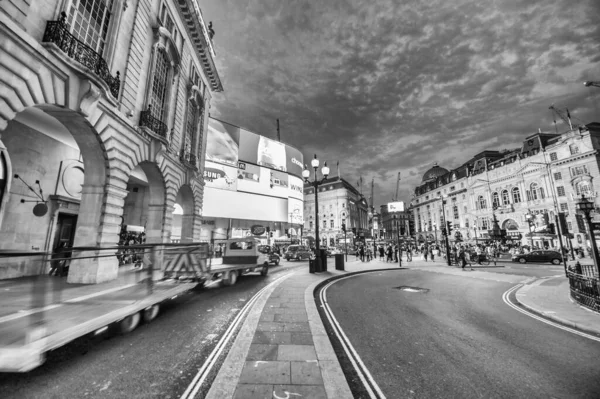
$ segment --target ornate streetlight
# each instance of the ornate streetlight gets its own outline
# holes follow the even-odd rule
[[[591,86],[600,87],[600,82],[598,81],[586,81],[582,84],[584,84],[584,86],[589,87]]]
[[[595,238],[594,231],[591,221],[591,213],[595,210],[595,206],[594,202],[590,201],[582,194],[580,199],[576,204],[576,208],[579,213],[583,214],[586,221],[586,224],[589,232],[591,244],[592,256],[596,270],[600,273],[598,258],[598,250]]]
[[[325,161],[321,170],[323,177],[321,180],[317,179],[317,170],[320,163],[315,154],[313,159],[311,161],[311,165],[314,170],[314,181],[310,182],[308,179],[310,176],[310,172],[306,164],[302,174],[305,182],[314,187],[315,195],[315,230],[316,252],[315,266],[314,269],[309,269],[310,273],[318,272],[322,272],[321,265],[320,247],[319,230],[318,207],[318,186],[322,184],[328,176],[330,171]]]

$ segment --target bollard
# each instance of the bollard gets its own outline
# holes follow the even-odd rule
[[[335,257],[335,269],[338,270],[345,270],[344,258],[344,254],[336,254]]]

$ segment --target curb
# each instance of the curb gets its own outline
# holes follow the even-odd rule
[[[518,305],[543,318],[549,319],[562,325],[596,336],[600,335],[600,331],[587,328],[582,326],[578,323],[573,322],[554,315],[555,314],[548,314],[541,310],[533,306],[524,303],[519,300],[517,294],[526,287],[530,286],[545,279],[539,279],[527,285],[528,286],[524,285],[518,289],[514,292],[515,296],[514,295],[515,300]],[[571,299],[570,294],[568,299]]]

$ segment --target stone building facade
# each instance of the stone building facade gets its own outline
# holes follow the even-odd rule
[[[333,246],[344,240],[344,233],[340,226],[345,223],[347,231],[346,238],[349,244],[353,243],[357,238],[370,236],[368,215],[369,209],[366,198],[354,187],[345,180],[338,177],[329,177],[318,187],[319,219],[319,237],[322,245]],[[310,236],[315,237],[315,196],[314,187],[310,185],[304,185],[304,236]],[[356,237],[352,232],[356,228]]]
[[[134,226],[145,234],[146,243],[170,242],[172,214],[176,203],[182,210],[181,241],[191,241],[199,237],[203,191],[202,168],[211,93],[223,90],[214,62],[215,52],[211,41],[214,31],[205,24],[196,0],[0,0],[0,201],[0,249],[26,251],[52,251],[61,243],[78,247],[104,247],[116,245],[125,226]],[[72,261],[68,277],[70,283],[96,283],[114,279],[118,272],[118,260],[112,257]],[[37,274],[45,270],[21,258],[5,258],[0,263],[0,278]],[[47,205],[47,212],[36,217],[32,212],[35,202]]]
[[[409,237],[409,229],[408,225],[409,219],[409,213],[408,208],[401,212],[389,212],[387,204],[380,206],[380,215],[381,223],[379,228],[378,237],[381,239],[390,240],[395,242],[398,236],[402,240]]]
[[[499,226],[513,241],[541,248],[559,246],[559,235],[564,239],[563,244],[568,247],[569,241],[573,247],[584,246],[589,238],[584,231],[579,229],[576,217],[576,202],[583,195],[594,202],[598,209],[599,202],[596,188],[600,187],[599,151],[600,147],[600,123],[591,123],[560,134],[538,133],[526,137],[520,148],[500,151],[483,151],[455,169],[448,170],[436,165],[426,172],[420,185],[416,187],[410,209],[414,218],[416,239],[421,242],[441,239],[440,231],[445,221],[450,221],[454,230],[450,238],[455,241],[457,231],[463,241],[476,242],[490,239],[489,230],[493,229],[495,216]],[[561,231],[558,220],[559,213],[565,214],[567,231]]]

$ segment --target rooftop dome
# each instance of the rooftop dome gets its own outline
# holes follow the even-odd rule
[[[440,167],[436,162],[433,167],[426,172],[423,176],[422,181],[424,183],[433,180],[437,179],[439,177],[444,175],[449,172],[449,171],[444,168]]]

